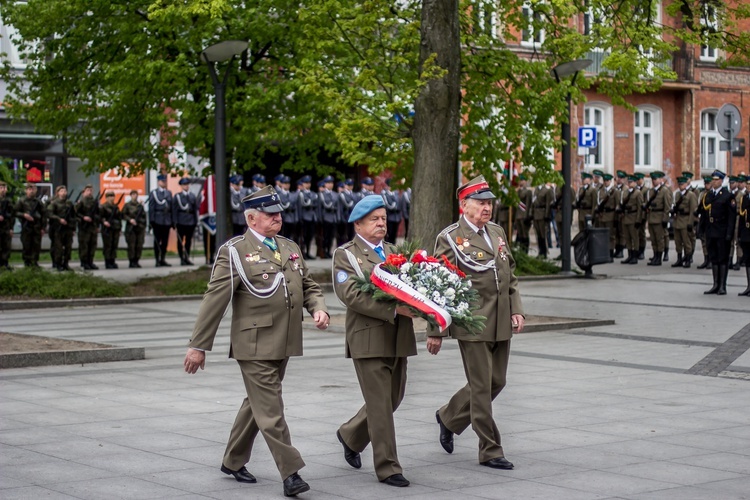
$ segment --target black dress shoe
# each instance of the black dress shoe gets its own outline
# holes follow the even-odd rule
[[[161,260],[160,262],[161,266],[166,267],[171,267],[171,264],[169,263],[165,260]]]
[[[222,465],[220,470],[224,473],[228,475],[233,475],[235,479],[239,482],[248,483],[256,483],[257,481],[255,477],[247,470],[245,466],[236,471],[234,471]]]
[[[439,411],[436,411],[436,420],[440,427],[440,433],[439,440],[441,445],[447,453],[451,454],[453,452],[454,448],[453,432],[448,429],[443,423],[439,415]]]
[[[497,457],[481,463],[481,465],[486,466],[492,468],[499,469],[510,470],[514,468],[513,464],[503,457]]]
[[[357,469],[361,468],[361,458],[359,453],[349,448],[344,441],[338,430],[335,434],[342,445],[344,449],[344,457],[346,462],[352,467]]]
[[[394,474],[381,481],[383,483],[391,486],[398,487],[406,487],[410,485],[410,482],[401,474]]]
[[[297,494],[305,492],[309,490],[310,488],[308,484],[297,473],[293,473],[283,481],[283,487],[284,495],[288,497],[296,496]]]

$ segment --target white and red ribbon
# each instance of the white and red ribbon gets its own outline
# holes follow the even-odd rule
[[[420,293],[415,289],[404,282],[397,276],[388,272],[381,267],[385,264],[381,263],[375,266],[371,274],[371,280],[374,285],[401,301],[418,310],[433,317],[439,325],[441,332],[450,326],[452,319],[449,313],[427,297]]]

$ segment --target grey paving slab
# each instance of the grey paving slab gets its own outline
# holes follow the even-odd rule
[[[133,477],[117,477],[113,478],[68,482],[49,485],[50,489],[81,499],[98,500],[103,498],[114,499],[130,499],[137,498],[142,499],[165,498],[172,496],[184,495],[186,492],[177,488],[172,488]]]
[[[39,499],[64,500],[79,499],[79,497],[66,494],[43,487],[37,486],[30,486],[28,487],[12,488],[0,490],[2,493],[2,498],[5,500],[26,500]]]

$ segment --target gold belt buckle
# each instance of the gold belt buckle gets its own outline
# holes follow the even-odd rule
[[[709,220],[712,224],[714,222],[713,217],[710,217]]]

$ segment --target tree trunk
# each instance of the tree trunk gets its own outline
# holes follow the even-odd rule
[[[415,101],[415,117],[413,133],[415,156],[413,183],[413,199],[409,239],[420,241],[423,248],[431,252],[438,233],[453,221],[456,210],[455,190],[458,184],[458,156],[460,125],[460,108],[461,98],[460,75],[461,63],[458,0],[422,0],[420,70],[424,72],[424,64],[431,55],[436,54],[435,64],[447,72],[443,77],[429,80]]]

